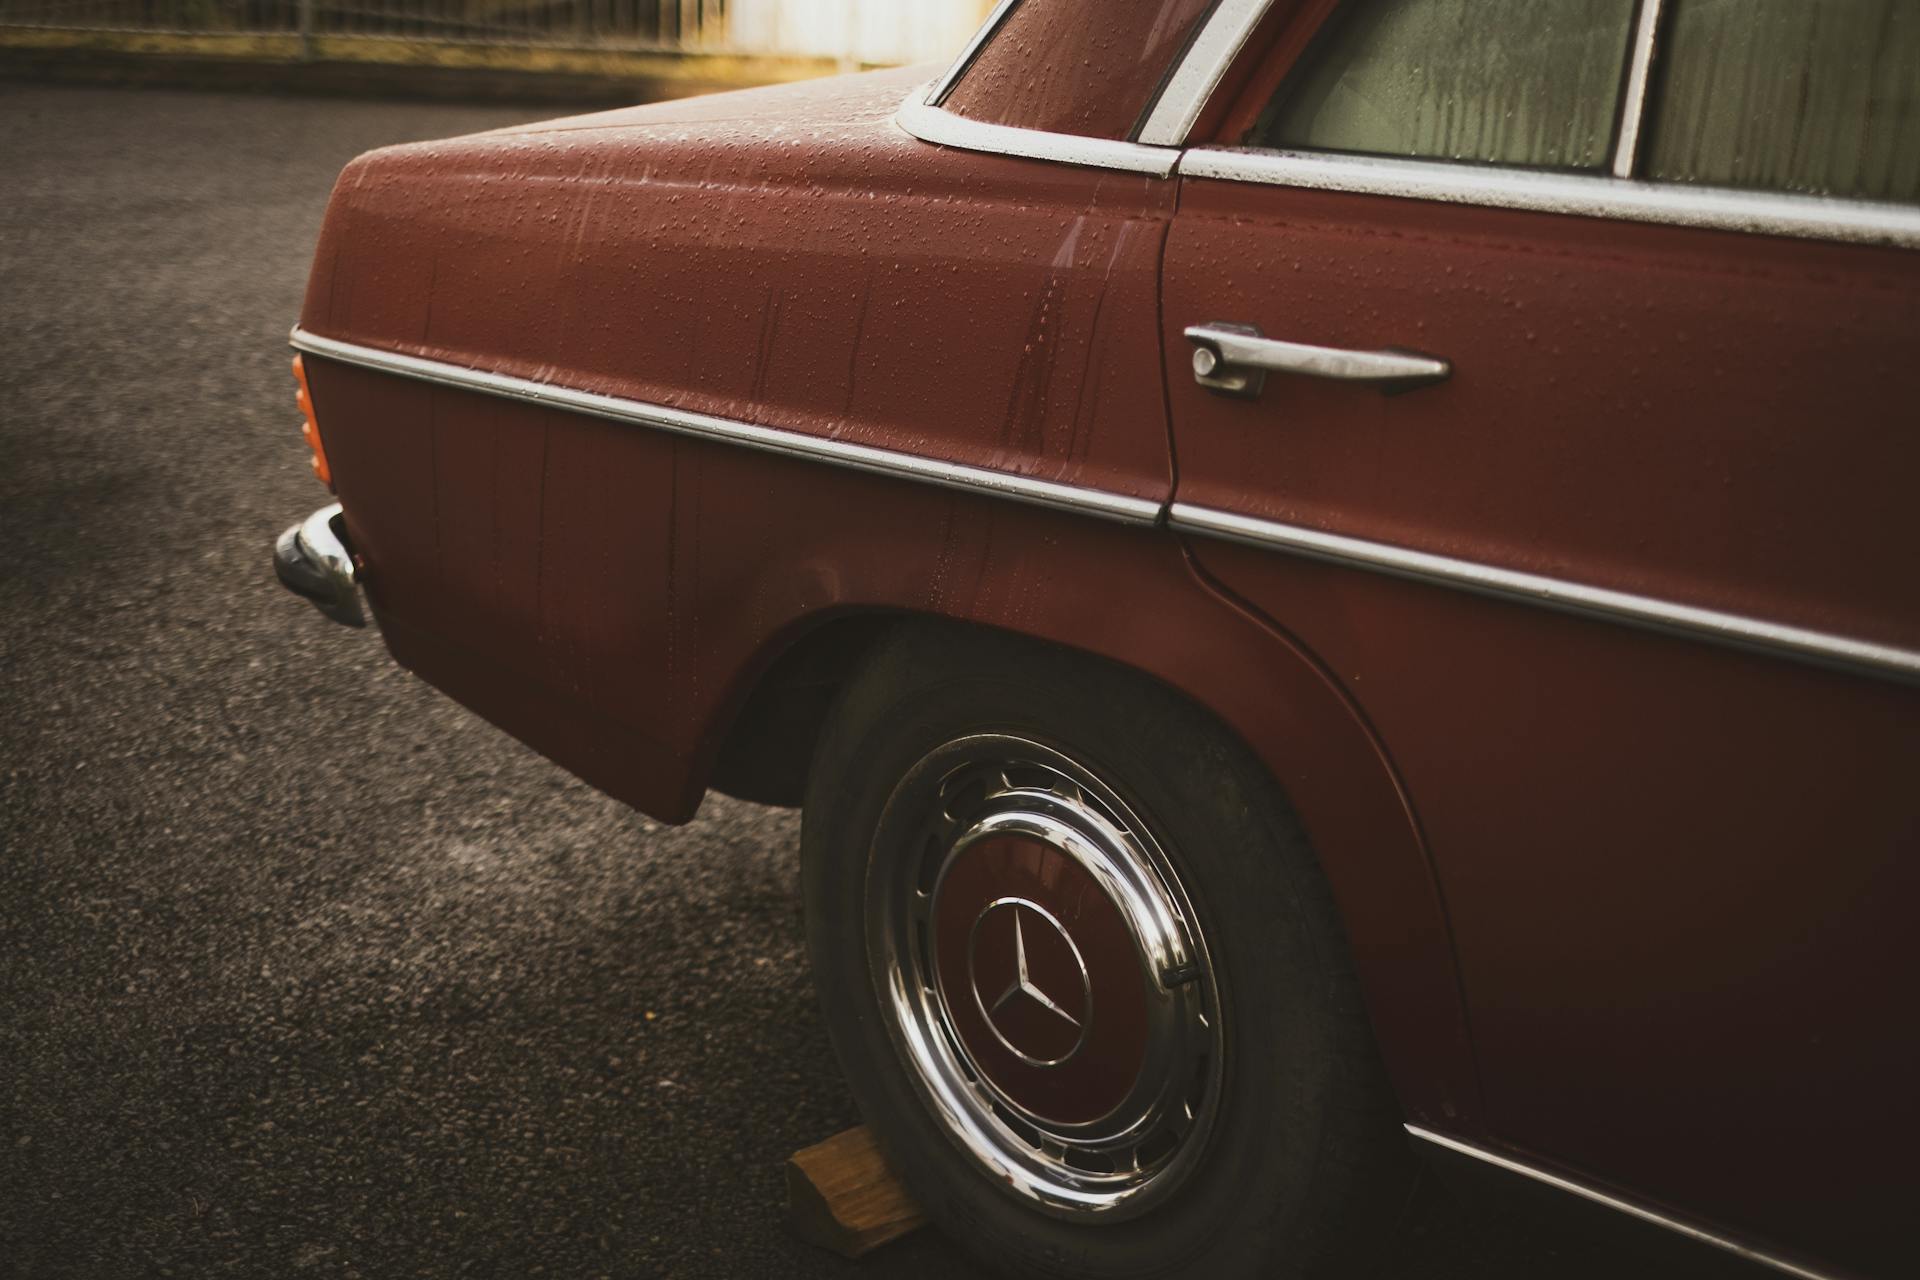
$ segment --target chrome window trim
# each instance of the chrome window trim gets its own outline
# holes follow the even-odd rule
[[[1156,177],[1185,176],[1829,241],[1920,249],[1920,208],[1837,198],[1648,182],[1630,177],[1643,127],[1664,0],[1645,0],[1637,24],[1622,126],[1609,176],[1325,153],[1213,147],[1177,150],[1271,0],[1223,0],[1169,79],[1135,142],[1091,138],[967,120],[938,107],[1018,0],[1004,0],[942,80],[914,89],[895,116],[899,128],[922,141],[979,152],[1147,174]]]
[[[1162,179],[1172,176],[1180,152],[1131,142],[1041,131],[971,120],[928,103],[925,86],[915,89],[895,114],[895,122],[902,130],[922,141],[973,151],[1140,173]]]
[[[957,85],[1021,0],[999,0],[998,5],[988,16],[949,69],[923,99],[929,105],[940,106]]]
[[[1151,527],[1159,523],[1165,509],[1163,502],[808,435],[626,398],[603,395],[323,337],[296,327],[288,338],[294,349],[324,358],[424,382],[785,456],[1112,520],[1127,525]]]
[[[1413,1138],[1605,1207],[1799,1280],[1839,1280],[1833,1274],[1818,1271],[1666,1215],[1585,1184],[1467,1142],[1412,1124],[1405,1124],[1404,1129]]]
[[[1628,78],[1621,110],[1621,126],[1612,163],[1612,173],[1619,178],[1630,178],[1634,173],[1647,102],[1652,69],[1663,8],[1663,0],[1641,0],[1634,37]]]
[[[1136,139],[1144,145],[1182,146],[1209,99],[1271,5],[1271,0],[1221,0],[1163,87]]]
[[[1698,187],[1621,178],[1378,157],[1233,148],[1205,148],[1183,152],[1176,169],[1183,176],[1712,229],[1920,249],[1920,208],[1823,197]]]
[[[1626,624],[1839,669],[1920,684],[1920,652],[1754,618],[1410,549],[1403,547],[1175,501],[1169,508],[1169,526],[1177,532],[1207,536],[1329,563],[1449,587],[1562,612]]]

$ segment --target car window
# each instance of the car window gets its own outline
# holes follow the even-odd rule
[[[1342,6],[1262,115],[1249,141],[1258,146],[1572,169],[1600,169],[1609,163],[1618,104],[1637,6],[1634,0],[1354,0]]]
[[[956,114],[985,122],[1107,139],[1130,139],[1177,57],[1185,51],[1197,25],[1212,9],[1215,0],[1020,0],[942,105]]]
[[[1657,97],[1643,173],[1674,181],[1914,202],[1920,201],[1920,4],[1907,0],[1668,0],[1672,11],[1656,73]]]

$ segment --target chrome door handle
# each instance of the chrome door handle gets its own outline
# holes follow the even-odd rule
[[[1413,352],[1391,350],[1363,351],[1314,346],[1264,338],[1256,327],[1215,323],[1187,327],[1185,337],[1194,344],[1193,367],[1196,383],[1212,391],[1245,398],[1257,398],[1263,390],[1266,372],[1281,372],[1378,386],[1389,392],[1408,390],[1446,380],[1452,374],[1449,361]]]

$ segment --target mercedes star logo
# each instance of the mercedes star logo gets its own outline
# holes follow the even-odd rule
[[[1071,1059],[1084,1042],[1091,1011],[1091,989],[1085,964],[1070,934],[1047,909],[1025,898],[1001,898],[989,903],[976,920],[969,943],[969,968],[975,1002],[994,1035],[1006,1049],[1031,1066],[1052,1067]]]

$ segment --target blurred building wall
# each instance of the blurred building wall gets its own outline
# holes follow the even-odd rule
[[[847,64],[899,64],[949,60],[957,54],[990,11],[995,0],[728,0],[728,44],[739,50],[837,58]]]

